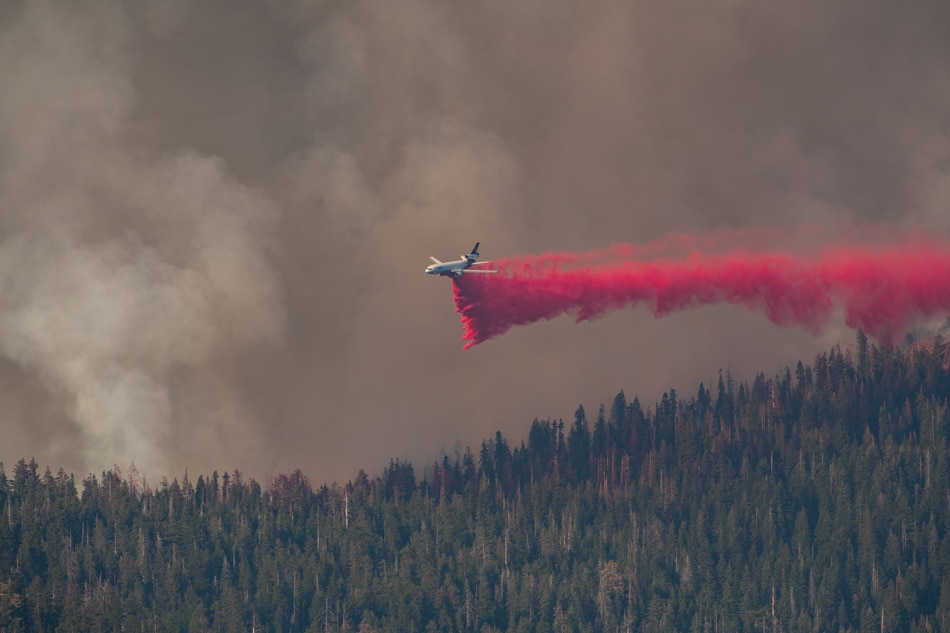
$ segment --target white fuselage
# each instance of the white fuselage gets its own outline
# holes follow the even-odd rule
[[[461,255],[459,260],[444,262],[430,256],[430,258],[434,263],[425,269],[426,273],[432,275],[450,276],[456,278],[460,277],[465,273],[495,273],[498,271],[492,270],[488,270],[472,267],[490,263],[488,262],[477,262],[479,255],[478,250],[479,242],[477,242],[470,253]]]
[[[426,274],[449,276],[459,276],[467,269],[471,267],[475,260],[463,257],[463,259],[449,262],[444,262],[430,265],[425,270]]]

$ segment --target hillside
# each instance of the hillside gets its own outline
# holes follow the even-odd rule
[[[579,407],[572,421],[535,420],[517,446],[498,433],[477,448],[423,466],[393,461],[374,478],[361,471],[347,485],[312,487],[300,471],[274,477],[266,486],[234,472],[174,480],[144,491],[134,475],[114,471],[81,481],[22,460],[0,476],[0,631],[337,631],[641,631],[950,631],[950,373],[944,339],[899,350],[878,348],[860,334],[854,351],[837,348],[776,375],[738,383],[728,375],[686,397],[671,390],[651,407],[622,393],[592,416]]]

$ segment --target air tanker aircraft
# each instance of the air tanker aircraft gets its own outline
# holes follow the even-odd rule
[[[430,255],[430,259],[435,263],[425,269],[426,273],[432,275],[451,276],[457,278],[463,274],[472,273],[496,273],[496,270],[490,270],[471,268],[474,266],[489,264],[489,261],[481,262],[476,261],[479,256],[478,249],[480,243],[477,241],[471,252],[467,254],[460,255],[461,259],[455,261],[443,262]]]

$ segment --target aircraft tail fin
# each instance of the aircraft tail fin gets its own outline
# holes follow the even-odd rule
[[[476,242],[472,250],[469,254],[463,255],[463,259],[466,259],[470,261],[473,261],[479,257],[478,249],[481,242]]]

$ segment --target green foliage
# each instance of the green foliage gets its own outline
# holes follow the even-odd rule
[[[265,489],[237,471],[144,487],[134,472],[109,471],[83,481],[79,493],[72,476],[39,472],[36,462],[18,461],[9,478],[0,464],[0,631],[146,630],[193,631],[457,630],[462,631],[821,631],[950,631],[950,421],[950,374],[944,366],[944,344],[904,351],[877,348],[859,336],[857,358],[837,348],[778,376],[736,384],[728,374],[687,400],[671,390],[651,409],[621,394],[590,423],[582,407],[572,421],[534,420],[524,442],[514,447],[498,432],[477,451],[443,457],[418,472],[411,464],[393,460],[377,478],[360,471],[351,483],[313,489],[300,471],[274,476]]]

